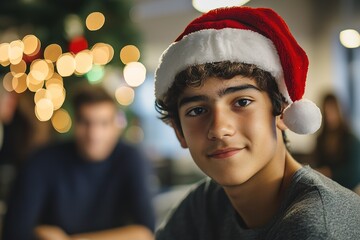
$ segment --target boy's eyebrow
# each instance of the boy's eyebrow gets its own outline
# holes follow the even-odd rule
[[[259,88],[253,85],[249,84],[242,84],[244,85],[235,86],[223,89],[222,89],[218,92],[218,96],[221,97],[225,95],[230,94],[235,92],[249,89],[253,89],[258,91],[262,91]],[[207,101],[209,98],[205,95],[194,95],[196,96],[185,97],[181,99],[178,105],[178,109],[179,108],[184,105],[191,102],[203,101]]]
[[[218,96],[221,97],[225,95],[230,94],[235,92],[249,89],[253,89],[258,91],[262,91],[259,88],[251,84],[244,84],[242,85],[229,87],[229,88],[222,89],[218,92]]]
[[[191,102],[203,101],[207,101],[209,98],[207,96],[203,95],[194,95],[196,96],[185,97],[181,99],[178,105],[178,109],[179,108],[184,105]]]

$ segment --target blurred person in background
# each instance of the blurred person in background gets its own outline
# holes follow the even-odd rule
[[[74,95],[73,100],[75,120],[74,133],[74,140],[52,145],[38,151],[31,156],[18,176],[9,201],[3,229],[3,240],[24,240],[38,239],[42,240],[81,239],[98,239],[105,240],[109,239],[144,240],[152,239],[155,222],[149,185],[150,169],[149,163],[145,157],[138,149],[119,140],[120,128],[117,119],[117,113],[116,104],[113,99],[103,88],[96,86],[82,86]]]
[[[360,143],[358,138],[354,135],[343,116],[338,99],[334,94],[329,93],[324,96],[322,105],[323,121],[322,128],[318,136],[314,153],[313,165],[318,170],[343,186],[352,190],[354,190],[360,183]]]

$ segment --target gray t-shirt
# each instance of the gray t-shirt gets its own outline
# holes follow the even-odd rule
[[[360,239],[360,197],[354,193],[313,170],[306,165],[295,173],[290,186],[276,216],[264,227],[257,229],[247,229],[240,216],[236,213],[222,187],[209,179],[201,182],[180,204],[172,213],[165,223],[159,228],[156,234],[156,240],[226,240],[239,239],[294,240],[314,239],[319,240],[324,239],[351,240]]]

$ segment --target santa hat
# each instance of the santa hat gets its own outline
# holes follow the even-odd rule
[[[165,51],[161,57],[160,63],[155,73],[155,95],[157,99],[163,99],[164,95],[174,82],[176,74],[190,66],[194,65],[214,62],[227,61],[252,64],[263,70],[270,72],[275,79],[280,92],[289,104],[283,114],[285,124],[291,131],[301,134],[310,134],[318,130],[321,124],[321,114],[319,108],[312,102],[303,98],[308,67],[308,59],[306,54],[296,41],[290,32],[288,27],[282,18],[272,10],[264,8],[234,7],[230,8],[222,8],[213,10],[201,16],[190,23],[179,37]]]

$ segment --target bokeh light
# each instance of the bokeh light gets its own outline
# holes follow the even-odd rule
[[[31,92],[35,92],[44,86],[44,81],[39,81],[33,77],[32,73],[30,72],[27,77],[26,82],[28,88]]]
[[[65,133],[69,131],[72,125],[72,123],[71,118],[69,114],[66,110],[62,108],[56,111],[55,111],[51,119],[51,122],[55,130],[59,132],[60,133]]]
[[[8,72],[10,73],[5,74],[5,76],[3,78],[3,85],[5,90],[9,92],[12,92],[14,89],[12,85],[13,76],[12,73]]]
[[[104,25],[105,21],[105,16],[100,12],[94,12],[90,14],[89,14],[86,19],[86,27],[91,31],[95,31],[99,29]]]
[[[115,96],[118,103],[124,106],[128,106],[129,105],[133,102],[135,95],[135,94],[134,90],[130,87],[124,86],[120,86],[122,87],[117,88],[115,92]]]
[[[145,81],[146,77],[146,69],[144,65],[142,63],[138,62],[132,62],[128,64],[127,64],[124,69],[123,72],[124,78],[127,84],[132,87],[136,87],[140,85]]]
[[[56,67],[58,72],[62,77],[66,77],[71,75],[74,73],[76,65],[75,62],[75,60],[72,54],[70,53],[63,53],[58,59],[56,63]]]
[[[39,89],[38,89],[34,95],[34,101],[36,105],[38,101],[44,98],[50,99],[51,101],[51,95],[50,91],[46,90],[48,89],[41,88]]]
[[[55,73],[54,73],[52,77],[50,78],[52,79],[47,80],[45,84],[46,88],[47,88],[52,84],[56,84],[61,86],[62,88],[63,86],[63,79],[59,74]]]
[[[8,43],[1,43],[0,46],[0,62],[3,66],[7,66],[5,65],[3,64],[5,63],[10,63],[9,60],[9,52],[10,44]]]
[[[250,1],[251,0],[193,0],[192,3],[194,8],[200,12],[207,12],[213,9],[222,7],[239,6],[244,4]]]
[[[130,126],[126,132],[125,135],[126,140],[130,142],[130,143],[137,144],[141,143],[144,139],[144,132],[142,128],[140,126],[134,125],[135,126]]]
[[[353,29],[348,29],[340,32],[340,40],[341,44],[347,48],[356,48],[360,46],[360,36],[359,32]]]
[[[114,50],[112,46],[108,44],[102,43],[97,43],[91,49],[93,57],[93,63],[96,65],[104,65],[110,62],[112,59],[114,55]]]
[[[30,68],[30,72],[33,78],[37,80],[38,82],[43,81],[51,74],[53,73],[53,70],[48,63],[48,62],[43,59],[37,59],[31,63]]]
[[[16,64],[17,65],[11,64],[10,66],[10,70],[13,76],[17,77],[20,76],[26,72],[27,65],[26,64],[24,60],[21,60],[20,63]]]
[[[68,39],[73,39],[79,36],[82,36],[84,32],[84,28],[83,25],[82,20],[79,16],[74,14],[71,14],[66,16],[64,24],[65,32]]]
[[[15,65],[19,63],[22,59],[23,58],[24,44],[21,40],[15,40],[10,43],[9,52],[8,54],[10,63]]]
[[[50,93],[52,104],[53,102],[53,109],[56,110],[60,108],[63,104],[65,100],[66,95],[66,91],[65,90],[61,85],[56,84],[52,84],[48,86],[47,89]]]
[[[75,71],[81,75],[86,73],[90,71],[92,67],[93,59],[93,57],[90,50],[84,50],[76,54],[75,59],[76,66]]]
[[[36,103],[35,108],[35,114],[37,118],[41,121],[47,121],[51,118],[53,114],[54,108],[52,101],[46,98],[42,98]]]
[[[121,61],[125,64],[132,62],[135,62],[139,60],[140,56],[140,52],[138,48],[136,46],[132,45],[128,45],[124,47],[123,47],[120,52],[120,57]]]
[[[62,49],[60,45],[56,44],[51,44],[45,48],[44,53],[44,58],[49,60],[53,62],[56,62],[59,57],[60,57],[62,53]]]
[[[89,83],[94,84],[99,83],[102,79],[104,75],[105,71],[103,66],[95,65],[94,65],[90,71],[86,74],[86,78],[88,79]]]
[[[70,41],[69,46],[69,51],[75,54],[79,52],[88,48],[88,43],[86,39],[82,36],[80,36],[75,38],[74,38]]]
[[[23,51],[25,55],[31,56],[36,55],[39,51],[41,47],[41,43],[39,39],[34,35],[26,35],[23,39],[22,41],[24,45],[24,51]]]
[[[13,77],[12,82],[12,86],[15,92],[20,93],[25,92],[27,88],[27,82],[26,84],[27,74],[22,74],[22,75],[15,77]]]

